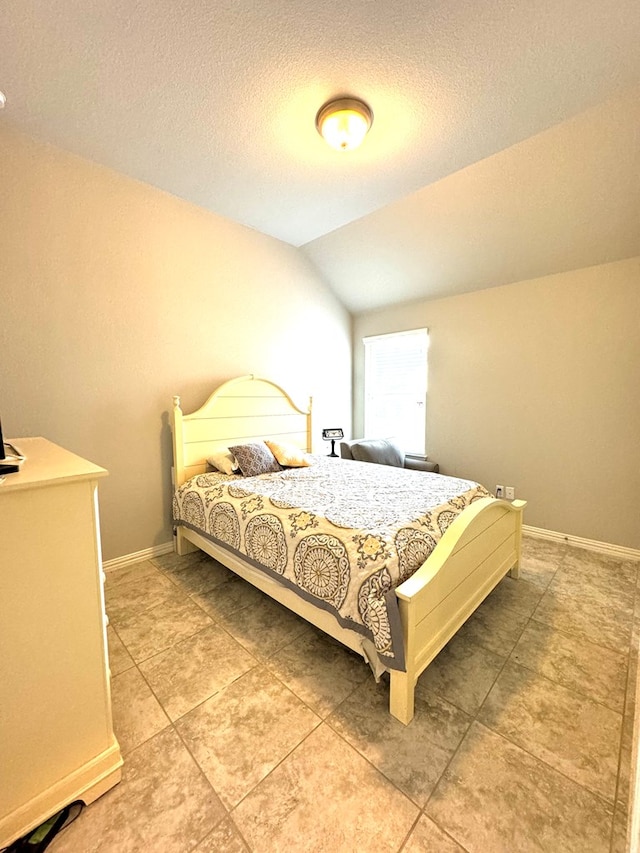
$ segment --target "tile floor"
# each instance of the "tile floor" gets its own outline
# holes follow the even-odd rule
[[[506,577],[421,677],[416,692],[416,715],[406,728],[387,714],[388,684],[376,684],[363,661],[201,554],[162,557],[109,573],[106,588],[115,729],[125,757],[123,781],[82,813],[50,846],[51,853],[155,851],[188,853],[398,851],[405,853],[624,852],[626,835],[637,637],[634,627],[639,563],[606,557],[566,545],[527,538],[520,580]]]

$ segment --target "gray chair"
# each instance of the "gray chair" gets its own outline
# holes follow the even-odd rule
[[[345,459],[351,459],[359,461],[376,463],[435,473],[439,473],[439,465],[429,460],[418,459],[405,456],[401,449],[390,439],[361,439],[357,440],[343,441],[340,444],[341,457]]]

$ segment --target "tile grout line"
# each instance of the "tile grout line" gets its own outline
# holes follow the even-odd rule
[[[478,719],[483,708],[498,679],[509,661],[518,666],[521,666],[539,677],[546,677],[536,671],[523,665],[512,659],[515,650],[526,629],[532,621],[536,621],[535,614],[540,602],[539,601],[524,626],[519,636],[507,658],[504,665],[485,697],[476,715],[475,720],[494,734],[502,738],[513,746],[523,751],[536,761],[542,763],[552,771],[558,774],[587,792],[596,797],[605,804],[612,805],[607,799],[568,776],[562,771],[550,764],[545,760],[537,756],[525,747],[517,743],[503,733],[497,731],[489,724]],[[560,559],[558,565],[543,594],[544,595],[548,590],[569,553],[568,548]],[[553,679],[547,679],[552,683],[567,689],[566,686],[554,681]],[[584,695],[572,690],[580,697]],[[611,832],[613,832],[613,813],[612,816],[612,828]],[[596,703],[603,707],[607,707],[600,703]],[[614,797],[613,810],[615,807],[615,799]],[[555,631],[555,627],[549,626]]]
[[[523,751],[536,761],[542,763],[547,767],[575,784],[575,781],[570,779],[547,763],[501,733],[497,732],[485,723],[479,720],[480,713],[494,687],[512,656],[524,632],[532,620],[538,604],[534,609],[522,628],[508,656],[504,659],[504,663],[495,677],[482,702],[478,708],[466,732],[437,781],[422,810],[424,815],[432,819],[427,813],[427,809],[437,788],[446,772],[461,748],[471,726],[475,722],[484,727],[513,746]],[[566,554],[565,550],[552,577],[546,586],[540,600],[547,591],[565,559]]]
[[[232,810],[233,811],[290,756],[315,732],[319,730],[324,724],[341,739],[362,758],[368,763],[402,794],[407,796],[401,791],[364,756],[335,730],[328,721],[329,717],[361,686],[362,682],[354,686],[350,693],[341,700],[336,707],[329,712],[324,718],[301,697],[292,690],[278,675],[268,668],[266,661],[259,663],[273,677],[309,711],[315,715],[319,721],[287,754],[283,756],[255,786],[242,797]],[[299,638],[294,638],[291,642],[281,647],[277,652],[294,643]]]
[[[542,764],[548,768],[554,773],[556,773],[564,778],[571,783],[577,786],[583,790],[594,796],[606,806],[610,807],[612,812],[612,816],[611,837],[613,833],[613,824],[615,813],[616,800],[615,797],[613,803],[609,801],[600,794],[591,790],[575,780],[568,776],[562,771],[552,766],[548,762],[532,753],[529,749],[517,743],[503,733],[497,731],[490,725],[486,722],[480,721],[478,718],[485,704],[487,699],[504,668],[509,661],[528,670],[529,671],[541,677],[545,677],[530,668],[515,661],[512,661],[512,656],[524,632],[532,620],[533,621],[537,621],[534,617],[537,605],[521,631],[520,636],[514,645],[500,673],[499,673],[491,687],[487,693],[474,719],[479,725],[483,726],[494,734],[513,746],[521,750],[531,757],[533,760]],[[553,578],[560,569],[567,554],[565,553],[560,560],[558,567],[554,573]],[[549,679],[548,680],[552,683],[557,684],[562,687],[566,686]],[[552,578],[549,582],[545,591],[547,591],[553,580]],[[603,707],[607,708],[607,710],[611,710],[601,703],[596,703]],[[580,696],[585,696],[575,691],[571,691]],[[616,778],[616,789],[617,791],[618,776]],[[556,629],[552,626],[548,626],[553,628],[554,632]],[[575,638],[575,635],[571,635],[567,635]],[[428,804],[425,807],[425,813]],[[546,623],[538,623],[542,625]]]
[[[144,744],[149,742],[152,738],[170,728],[172,729],[191,758],[197,769],[199,774],[204,780],[213,793],[223,809],[224,815],[202,836],[193,846],[190,850],[194,850],[200,843],[206,839],[211,832],[218,827],[225,818],[231,818],[231,813],[227,808],[216,790],[188,745],[182,736],[176,724],[180,720],[187,714],[184,714],[175,720],[172,720],[156,692],[135,660],[132,656],[136,668],[164,713],[168,721],[168,726],[156,733],[139,744],[134,748],[136,749]],[[210,624],[196,631],[193,634],[162,650],[141,662],[142,663],[168,651],[169,649],[174,648],[181,643],[186,641],[199,634],[211,627]],[[223,689],[221,688],[189,711],[188,713],[203,704]],[[233,825],[248,849],[251,849],[234,821]],[[214,620],[212,618],[212,623],[217,626],[227,634],[226,629]],[[185,593],[184,589],[180,589],[187,599],[191,600],[189,594]],[[197,601],[193,602],[202,609],[206,613]],[[230,683],[233,683],[243,676],[239,676]],[[252,667],[249,672],[257,667]],[[259,664],[256,660],[256,666]],[[124,643],[126,649],[129,651]]]
[[[322,723],[326,723],[330,730],[337,736],[350,748],[354,750],[356,754],[366,761],[374,771],[381,776],[399,793],[415,805],[418,809],[418,815],[409,833],[403,842],[402,846],[405,844],[424,810],[431,796],[428,798],[423,809],[419,806],[403,791],[382,771],[377,767],[364,755],[356,747],[351,744],[338,732],[335,729],[329,721],[329,717],[336,712],[339,707],[350,698],[355,691],[362,685],[360,684],[354,685],[353,689],[342,700],[336,707],[329,712],[325,718],[322,717],[301,698],[295,693],[274,673],[267,666],[268,657],[265,661],[257,660],[256,665],[248,671],[252,671],[259,666],[263,666],[274,677],[279,681],[286,690],[296,697],[306,708],[317,716],[320,722],[294,747],[267,773],[265,777],[261,780],[242,798],[243,800],[263,781],[270,776],[276,768],[303,743],[304,743],[311,734],[319,728],[321,727]],[[195,757],[181,736],[175,724],[178,720],[174,721],[170,718],[155,692],[138,666],[138,662],[134,660],[134,664],[145,681],[157,702],[158,702],[169,722],[169,726],[172,727],[177,734],[192,758],[216,795],[219,800],[219,796],[212,785],[207,778]],[[223,631],[228,634],[231,639],[240,645],[250,654],[252,653],[230,633],[225,626],[220,624],[200,603],[199,601],[193,599],[190,593],[184,591],[184,589],[174,582],[174,586],[178,589],[190,600],[191,600],[211,618],[214,624],[218,625]],[[164,653],[170,649],[190,639],[190,637],[183,639],[172,645],[139,662],[143,663],[159,655]],[[459,709],[469,717],[470,719],[469,725],[458,746],[452,755],[452,759],[457,752],[468,731],[471,724],[475,718],[470,715],[463,709]],[[289,643],[286,643],[274,652],[276,653],[286,647],[295,643],[300,637],[293,637]],[[198,707],[221,691],[218,691],[205,699],[195,707]],[[489,691],[489,693],[495,683],[508,659],[508,657],[500,670]],[[205,627],[195,632],[190,636],[195,636],[211,626],[205,626]],[[456,705],[443,697],[439,697],[441,700],[446,702],[454,707],[458,707]],[[155,567],[165,576],[170,573],[167,573],[157,566]],[[223,584],[217,584],[207,591],[212,591]],[[442,777],[442,773],[434,785],[434,790]],[[196,708],[194,708],[177,719],[181,719]],[[241,799],[231,811],[233,811],[242,800]],[[241,678],[244,673],[236,679],[234,679],[234,682]],[[450,762],[448,762],[443,772],[444,773]],[[240,609],[245,609],[251,605],[246,605],[245,608],[237,608]],[[173,582],[171,576],[167,579]],[[151,739],[149,737],[144,743]],[[162,731],[166,730],[166,726]],[[123,643],[127,649],[126,644]],[[226,813],[231,814],[231,812]]]
[[[621,717],[620,739],[618,748],[617,767],[614,797],[612,803],[596,794],[602,801],[611,805],[612,811],[611,828],[610,832],[609,845],[612,849],[619,788],[623,754],[623,737],[630,662],[631,646],[633,635],[633,619],[629,638],[626,647],[625,653],[620,652],[619,648],[614,648],[596,643],[582,634],[572,632],[559,628],[541,620],[535,618],[537,606],[528,622],[533,621],[550,628],[555,632],[572,639],[584,640],[595,646],[626,658],[626,673],[623,703]],[[551,580],[547,586],[547,592],[558,572],[562,569],[567,557],[572,553],[570,547],[567,547]],[[609,706],[575,690],[573,691],[580,696],[584,696],[604,708],[613,711]],[[636,569],[636,583],[634,593],[634,617],[638,599],[637,574]],[[585,790],[590,791],[582,785],[579,786]],[[553,680],[548,679],[553,682],[565,686]],[[561,771],[556,771],[564,775]]]
[[[297,700],[301,702],[304,706],[318,717],[320,721],[311,731],[274,766],[265,777],[252,788],[234,808],[230,812],[225,808],[225,813],[230,817],[237,806],[263,781],[284,761],[304,743],[310,736],[322,726],[322,723],[326,723],[329,729],[340,738],[363,759],[379,774],[391,784],[393,788],[405,797],[411,802],[415,804],[411,797],[406,794],[390,779],[365,756],[355,747],[351,744],[338,732],[334,729],[332,724],[329,722],[329,718],[349,699],[352,697],[353,693],[357,691],[361,686],[363,682],[359,684],[354,685],[348,695],[343,698],[333,710],[328,712],[328,714],[324,718],[310,707],[307,702],[300,697],[289,687],[281,679],[278,675],[269,669],[268,660],[274,655],[271,655],[264,660],[256,660],[256,666],[252,667],[249,672],[254,670],[258,666],[262,666],[276,679],[281,683],[284,688],[295,696]],[[533,621],[539,621],[534,619],[534,615],[538,605],[536,607],[523,626],[512,648],[499,671],[493,681],[483,701],[474,716],[467,715],[472,718],[466,731],[461,740],[442,773],[434,785],[431,793],[427,799],[424,808],[418,807],[419,813],[411,828],[400,846],[400,850],[405,847],[419,821],[422,814],[429,818],[429,820],[433,820],[430,816],[426,815],[426,809],[431,799],[433,794],[440,783],[450,764],[454,757],[458,754],[459,750],[467,735],[470,727],[474,721],[478,722],[478,717],[489,695],[495,686],[497,681],[503,673],[504,669],[508,662],[517,663],[517,662],[512,659],[515,650],[524,632],[531,623]],[[188,598],[200,607],[212,620],[213,624],[215,624],[228,634],[231,638],[233,640],[244,648],[245,648],[226,628],[226,627],[217,622],[215,618],[199,604],[199,602],[193,599],[189,593],[184,593],[184,590],[181,590],[185,595]],[[536,761],[546,765],[554,772],[560,775],[565,775],[555,768],[548,765],[541,759],[533,755],[527,750],[517,744],[512,744],[529,755]],[[162,708],[164,713],[168,716],[166,711],[148,682],[139,667],[138,662],[134,660],[133,664],[138,670],[154,696]],[[178,734],[181,741],[187,750],[189,754],[198,767],[203,772],[188,746],[181,738],[174,722],[169,719],[169,724]],[[275,650],[274,654],[291,645],[295,644],[300,638],[299,636],[293,638],[288,642],[282,645],[279,649]],[[547,592],[549,587],[551,584],[564,560],[564,554],[559,563],[558,567],[554,573],[552,578],[544,589],[543,595]],[[157,653],[158,655],[177,645],[190,639],[190,637],[179,641],[179,643],[174,644]],[[508,743],[514,743],[508,738],[498,732],[493,732],[498,736],[505,739]],[[614,810],[616,805],[619,780],[619,773],[616,783],[616,796],[614,802]],[[192,636],[196,636],[210,626],[206,626],[196,631]],[[114,632],[120,641],[122,642],[122,640],[114,626],[112,625]],[[627,655],[627,681],[628,683],[629,667],[629,658]],[[565,777],[571,782],[578,785],[582,788],[584,787],[568,777]],[[245,843],[246,841],[233,822],[233,826],[234,826]],[[625,708],[628,685],[626,683],[625,688]],[[216,795],[218,796],[212,784],[207,780],[208,783]],[[147,743],[151,738],[148,739],[134,748],[136,749],[144,743]],[[233,683],[247,673],[244,673],[230,683]],[[442,697],[439,697],[455,707],[455,704],[450,702]],[[168,573],[163,572],[163,569],[158,569],[163,575],[167,576]],[[588,792],[602,800],[603,798],[599,795]],[[157,655],[153,655],[149,658],[145,659],[146,662]],[[198,707],[208,700],[206,699],[201,703],[194,707]],[[177,722],[187,714],[180,716],[175,722]],[[523,666],[526,670],[530,668],[518,663],[519,666]],[[216,691],[209,699],[216,695],[220,691]],[[127,647],[123,642],[123,645],[129,654],[130,654]],[[636,602],[638,598],[638,592],[636,587]],[[493,731],[490,726],[486,726],[488,730]],[[441,829],[437,823],[438,822],[433,821],[438,828]],[[211,588],[212,592],[219,584]],[[250,655],[252,654],[250,650],[246,649]],[[449,837],[445,830],[441,830]],[[215,826],[219,825],[220,821],[218,821]],[[612,825],[611,836],[613,833],[613,827]],[[567,632],[558,632],[562,634]],[[535,673],[535,670],[529,670]],[[622,735],[621,737],[621,746],[622,744]],[[168,580],[172,580],[169,576]],[[179,588],[177,584],[173,584]],[[162,731],[166,731],[166,727]],[[538,623],[539,624],[546,624],[544,623]],[[572,636],[570,633],[568,636]],[[479,723],[481,725],[485,724]]]
[[[300,697],[295,693],[274,673],[269,670],[265,661],[258,659],[254,657],[255,665],[245,672],[235,678],[229,684],[207,697],[180,717],[174,721],[169,718],[168,714],[159,698],[140,669],[139,671],[165,714],[168,718],[170,727],[174,730],[200,772],[224,808],[226,816],[231,819],[236,830],[249,850],[253,850],[233,819],[233,813],[237,807],[247,797],[263,782],[274,772],[277,767],[281,764],[306,741],[308,737],[322,725],[324,719],[316,712]],[[178,722],[198,707],[200,707],[227,687],[234,683],[248,673],[260,667],[264,669],[273,677],[292,695],[312,713],[317,717],[318,723],[304,736],[302,740],[289,750],[270,770],[265,776],[261,779],[229,810],[221,799],[212,782],[209,780],[199,762],[182,736],[176,724]],[[236,638],[231,634],[225,626],[215,620],[213,616],[196,600],[193,602],[198,606],[212,619],[213,623],[226,633],[231,639],[245,650],[249,654],[253,657],[252,653]],[[275,650],[274,654],[295,642],[302,635],[299,635]],[[187,640],[192,638],[189,637],[157,653],[161,654]],[[195,636],[211,626],[206,626],[190,636]],[[203,841],[212,830],[210,830],[204,837],[197,842],[196,846]],[[181,590],[189,600],[193,600],[190,594]],[[218,584],[207,591],[211,591],[223,584]],[[247,605],[243,608],[238,608],[238,610],[245,609],[253,605]],[[224,818],[216,824],[217,827]],[[148,738],[145,743],[152,738]],[[149,660],[152,658],[148,658],[144,660]],[[354,690],[358,687],[355,685]]]
[[[503,663],[492,682],[482,702],[476,711],[474,715],[469,715],[471,720],[464,735],[461,739],[458,745],[450,757],[427,799],[422,809],[422,813],[430,819],[432,819],[427,813],[427,809],[437,788],[457,755],[468,735],[470,729],[474,722],[479,722],[478,717],[486,699],[493,689],[496,683],[508,661],[510,657],[505,657]],[[514,648],[518,641],[517,639]]]
[[[420,809],[415,819],[401,843],[395,852],[396,853],[402,853],[416,828],[422,816],[421,810]]]
[[[213,784],[209,779],[187,743],[176,726],[172,721],[171,726],[174,730],[181,743],[191,758],[198,770],[200,775],[212,791],[222,807],[224,814],[220,819],[197,843],[192,850],[205,840],[212,831],[219,826],[222,821],[228,818],[232,821],[234,827],[249,850],[252,849],[241,832],[232,816],[233,809],[229,810],[216,790]]]
[[[537,618],[536,615],[540,602],[539,601],[527,622],[522,633],[528,628],[532,621],[536,623],[552,630],[553,632],[574,641],[582,641],[601,649],[627,659],[629,655],[629,649],[630,639],[623,653],[618,649],[598,643],[594,641],[585,635],[577,632],[573,632],[564,628],[559,628],[554,625]],[[545,676],[525,664],[520,664],[514,661],[515,663],[541,676],[546,678],[553,683],[571,690],[616,713],[624,713],[624,705],[623,712],[617,711],[604,703],[575,688],[568,688],[563,684],[548,676]],[[547,593],[557,574],[561,569],[565,558],[569,553],[568,548],[567,551],[563,556],[552,578],[545,589],[543,596]],[[511,658],[515,649],[515,645],[508,657]],[[522,634],[521,634],[516,644],[520,641]]]
[[[625,724],[627,716],[627,702],[630,690],[635,694],[639,671],[638,650],[634,646],[634,636],[637,632],[640,616],[639,612],[640,596],[638,590],[636,572],[636,587],[633,616],[627,663],[627,676],[625,682],[623,713],[618,754],[618,772],[616,782],[613,817],[610,841],[611,850],[613,850],[615,828],[616,824],[616,814],[621,783],[622,764],[624,756],[624,742]],[[628,835],[629,825],[629,801],[632,795],[631,789],[633,769],[632,763],[633,753],[633,731],[632,733],[632,742],[628,745],[631,750],[630,763],[630,777],[627,781],[628,788],[625,806],[624,822],[626,835]],[[630,713],[632,725],[638,710],[634,702]],[[635,655],[635,675],[631,684],[632,667],[634,663],[632,659]]]
[[[199,774],[204,780],[213,793],[220,804],[224,811],[224,815],[207,831],[205,835],[196,842],[190,850],[194,850],[226,817],[231,818],[231,814],[222,801],[217,791],[204,772],[202,767],[181,735],[176,723],[187,714],[182,715],[174,721],[169,715],[164,705],[143,672],[140,668],[139,663],[143,663],[154,658],[187,641],[211,627],[211,625],[207,625],[196,631],[191,635],[180,640],[161,650],[139,662],[133,656],[115,628],[114,631],[132,659],[133,665],[127,671],[135,667],[167,719],[168,725],[144,740],[131,749],[128,754],[132,753],[140,747],[147,743],[155,737],[171,728],[191,758],[197,769]],[[248,849],[251,849],[240,831],[233,820],[233,825]],[[219,690],[199,703],[191,709],[188,713],[201,705],[213,696],[220,692]],[[186,600],[192,600],[189,594],[176,584],[173,585],[183,593]],[[212,623],[228,634],[225,628],[212,618]],[[256,660],[256,666],[252,667],[247,671],[252,671],[260,664]],[[195,604],[206,613],[203,607],[195,600]],[[233,683],[243,676],[238,676],[232,683]],[[166,576],[164,572],[156,566],[161,573]],[[231,639],[237,642],[230,634]]]

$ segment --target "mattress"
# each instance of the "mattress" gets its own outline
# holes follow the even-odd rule
[[[312,455],[310,466],[250,477],[215,472],[195,475],[175,492],[173,503],[174,524],[188,527],[238,556],[317,606],[332,613],[342,626],[356,631],[373,643],[381,664],[388,669],[405,669],[399,610],[394,590],[424,563],[449,525],[459,513],[476,500],[490,496],[486,488],[472,481],[388,466]]]

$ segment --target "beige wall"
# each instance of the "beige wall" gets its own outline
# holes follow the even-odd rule
[[[442,472],[472,478],[493,489],[496,483],[516,486],[516,496],[527,499],[526,524],[594,540],[640,549],[638,502],[640,484],[640,257],[440,300],[416,302],[357,316],[354,321],[354,435],[362,434],[362,336],[427,326],[430,332],[427,444],[429,455],[440,462]]]
[[[195,409],[222,380],[252,372],[278,381],[302,404],[313,394],[315,450],[327,451],[318,434],[322,427],[338,425],[350,430],[351,398],[351,322],[349,316],[297,250],[106,169],[5,130],[0,131],[0,285],[2,320],[0,327],[0,412],[6,436],[42,435],[107,468],[111,475],[101,486],[103,554],[110,559],[170,541],[170,438],[168,414],[173,393],[182,395],[184,411]]]

